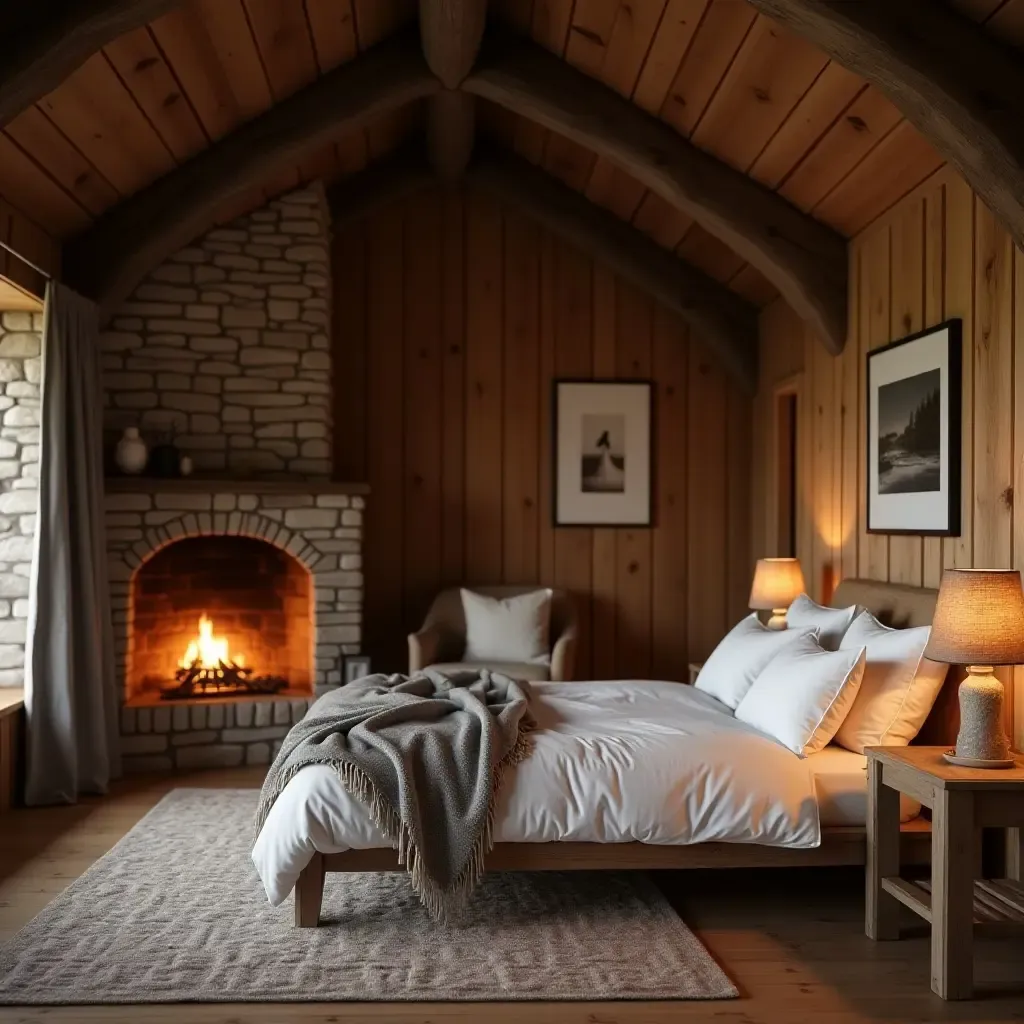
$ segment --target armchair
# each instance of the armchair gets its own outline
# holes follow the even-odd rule
[[[551,645],[550,664],[534,663],[482,663],[462,661],[465,650],[465,623],[460,588],[444,589],[437,595],[420,630],[408,637],[410,673],[429,667],[443,671],[486,667],[516,678],[535,680],[567,681],[573,678],[575,660],[576,618],[571,596],[563,590],[553,590],[549,639]],[[513,597],[539,588],[533,586],[472,586],[475,592],[497,598]]]

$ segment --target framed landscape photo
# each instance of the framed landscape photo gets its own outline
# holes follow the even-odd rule
[[[553,516],[555,526],[650,526],[652,505],[652,384],[648,381],[556,380],[554,384],[553,489]]]
[[[873,533],[956,536],[960,533],[961,481],[961,320],[953,319],[869,353],[867,363],[867,531]]]

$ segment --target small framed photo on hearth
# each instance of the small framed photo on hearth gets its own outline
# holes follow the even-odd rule
[[[553,513],[555,526],[651,526],[652,517],[652,386],[650,381],[557,380],[554,385],[553,444]]]
[[[961,320],[953,319],[869,353],[867,361],[867,530],[872,533],[953,536],[960,535],[961,476]]]
[[[344,683],[346,684],[362,678],[371,674],[371,663],[369,655],[351,655],[344,658]]]

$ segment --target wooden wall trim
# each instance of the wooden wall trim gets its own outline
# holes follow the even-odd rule
[[[463,83],[463,88],[573,140],[622,166],[637,180],[689,216],[761,271],[816,330],[830,352],[841,352],[846,339],[847,243],[840,235],[806,215],[773,192],[693,146],[674,131],[604,85],[579,72],[534,43],[501,39],[485,49],[476,68]]]
[[[16,2],[5,4],[5,12],[0,21],[0,128],[55,88],[91,55],[119,36],[154,20],[178,4],[179,0],[38,0],[34,3]]]
[[[748,394],[754,392],[757,378],[757,309],[708,276],[686,264],[628,224],[599,207],[528,162],[508,154],[488,154],[470,167],[469,179],[509,205],[520,210],[575,245],[682,317],[698,334],[711,353]]]
[[[70,284],[97,300],[105,314],[114,308],[149,269],[202,232],[211,222],[217,210],[234,195],[263,182],[308,151],[391,110],[434,92],[440,87],[425,62],[416,39],[400,35],[341,66],[249,122],[104,215],[85,232],[71,241],[65,249],[65,271]]]
[[[856,0],[750,0],[757,9],[811,41],[839,63],[884,91],[906,117],[960,173],[999,218],[1018,245],[1024,245],[1024,62],[978,24],[943,3],[926,0],[901,0],[885,3]]]

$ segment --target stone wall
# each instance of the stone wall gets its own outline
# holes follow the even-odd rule
[[[24,680],[26,620],[38,498],[39,422],[42,314],[25,312],[2,312],[0,316],[0,686],[21,686]]]
[[[155,269],[120,308],[103,338],[108,443],[113,444],[126,426],[138,426],[150,445],[171,435],[183,453],[192,456],[197,470],[238,478],[285,476],[327,477],[331,469],[329,215],[322,187],[317,184],[278,199],[224,227],[213,229]]]

